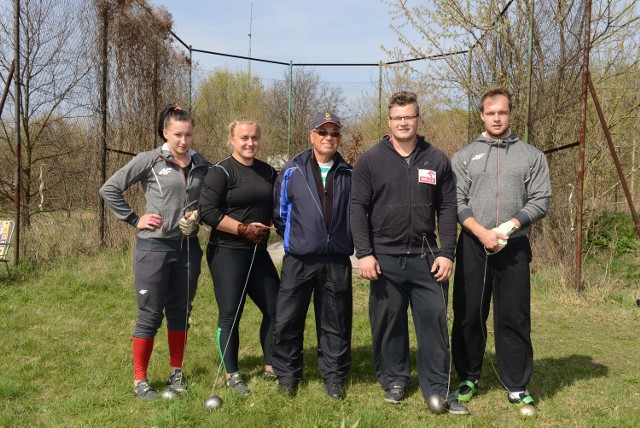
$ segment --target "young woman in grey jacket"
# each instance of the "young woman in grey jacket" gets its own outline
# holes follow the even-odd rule
[[[154,400],[158,395],[147,379],[147,371],[156,333],[166,314],[171,371],[167,382],[169,396],[188,388],[182,368],[188,325],[189,307],[195,295],[202,255],[197,236],[198,224],[197,204],[202,180],[210,164],[204,157],[192,149],[194,120],[191,115],[176,104],[169,104],[160,115],[157,132],[165,143],[156,149],[138,154],[127,164],[107,180],[100,190],[100,194],[116,217],[136,228],[138,235],[133,260],[133,267],[138,309],[135,329],[133,333],[134,389],[136,397],[142,400]],[[144,215],[137,214],[124,197],[124,192],[138,182],[140,182],[147,202]]]

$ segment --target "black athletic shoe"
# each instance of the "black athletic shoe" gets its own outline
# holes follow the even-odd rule
[[[327,393],[331,398],[338,399],[342,399],[345,397],[345,393],[343,388],[341,384],[339,383],[326,383],[325,385],[327,392]]]
[[[230,389],[240,394],[245,396],[250,394],[250,390],[242,378],[239,372],[234,372],[231,376],[227,381],[227,384]]]
[[[285,383],[280,383],[278,387],[278,393],[282,394],[286,396],[293,397],[297,394],[298,384],[296,383],[289,384]]]
[[[453,397],[449,397],[448,404],[448,413],[456,415],[467,415],[470,413],[467,407],[461,404],[460,404],[459,400]]]
[[[135,395],[139,400],[144,401],[152,401],[157,399],[158,395],[154,389],[151,385],[150,386],[146,379],[139,382],[134,388]]]
[[[263,377],[264,380],[269,381],[276,381],[278,378],[276,374],[273,371],[269,371],[265,370],[262,377]]]
[[[188,386],[187,387],[186,377],[182,371],[183,370],[177,370],[176,372],[170,375],[168,379],[166,384],[172,389],[177,392],[182,392],[186,390]]]
[[[404,398],[405,394],[405,387],[398,385],[393,385],[387,390],[384,396],[384,400],[390,403],[397,404],[401,402]]]

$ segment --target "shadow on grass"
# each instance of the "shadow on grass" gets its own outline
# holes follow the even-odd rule
[[[591,356],[585,355],[572,354],[561,358],[543,358],[534,361],[534,379],[536,387],[535,395],[543,399],[552,397],[565,388],[580,380],[607,377],[609,370],[607,366],[594,362]]]
[[[608,367],[594,362],[591,356],[573,354],[559,358],[548,358],[534,359],[534,372],[532,376],[531,391],[534,397],[539,400],[549,399],[562,390],[580,380],[604,377],[608,376]],[[503,390],[504,388],[495,371],[497,367],[495,354],[487,352],[483,362],[483,375],[481,379],[481,387],[478,391],[478,395],[482,395],[488,391],[496,389]],[[455,371],[452,375],[452,387],[457,386],[457,376],[455,385],[453,379],[455,375]],[[492,368],[492,363],[495,369]]]
[[[380,388],[382,394],[382,388],[378,383],[374,371],[372,361],[372,351],[371,346],[357,346],[352,348],[352,362],[346,382],[350,384],[374,384]],[[307,346],[304,351],[304,360],[303,377],[306,382],[322,381],[317,362],[317,347]],[[244,374],[248,377],[258,377],[262,376],[263,370],[263,361],[261,357],[254,355],[250,356],[240,356],[239,366]],[[411,352],[411,361],[412,371],[410,383],[407,388],[407,396],[411,396],[415,393],[420,393],[417,377],[416,370],[415,352]]]
[[[563,357],[535,359],[534,364],[534,373],[532,377],[532,392],[535,397],[540,400],[551,398],[567,387],[581,380],[603,377],[608,375],[608,367],[594,362],[591,356],[575,354]],[[352,384],[377,384],[372,364],[370,346],[360,346],[352,349],[352,363],[348,380]],[[503,386],[492,368],[492,361],[495,366],[496,356],[492,353],[487,353],[484,360],[483,375],[481,380],[482,386],[478,391],[479,395],[495,389],[502,390]],[[317,365],[317,351],[315,347],[306,347],[304,354],[304,377],[306,381],[322,381]],[[261,376],[263,371],[263,363],[262,358],[255,356],[246,356],[241,358],[240,365],[248,376],[257,377]],[[407,394],[420,393],[416,372],[415,357],[415,352],[411,352],[412,371],[410,384],[407,389]],[[455,389],[459,381],[452,368],[451,383],[451,389]]]
[[[352,383],[368,383],[375,381],[375,377],[371,360],[371,346],[352,347],[352,363],[350,368],[349,379]],[[304,362],[303,375],[305,380],[310,381],[322,380],[319,371],[317,361],[317,347],[313,346],[307,346],[304,351]],[[241,371],[248,376],[262,376],[264,369],[262,355],[253,354],[255,355],[240,355],[239,364]]]

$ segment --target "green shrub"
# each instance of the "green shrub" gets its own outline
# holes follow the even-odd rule
[[[613,252],[614,257],[635,252],[640,246],[640,241],[631,215],[626,213],[616,212],[602,212],[595,220],[587,233],[587,244],[595,250]]]

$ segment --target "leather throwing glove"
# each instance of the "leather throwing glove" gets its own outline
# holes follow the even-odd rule
[[[255,244],[260,244],[265,240],[268,235],[268,229],[258,227],[252,224],[248,224],[240,223],[237,227],[238,236],[251,242]]]
[[[509,220],[492,229],[493,230],[503,234],[509,236],[518,229],[513,221]],[[507,244],[507,240],[498,238],[499,250],[503,249]]]
[[[179,223],[179,227],[184,236],[191,236],[194,232],[197,233],[199,226],[198,222],[199,218],[198,210],[194,210],[188,218],[183,217]]]

